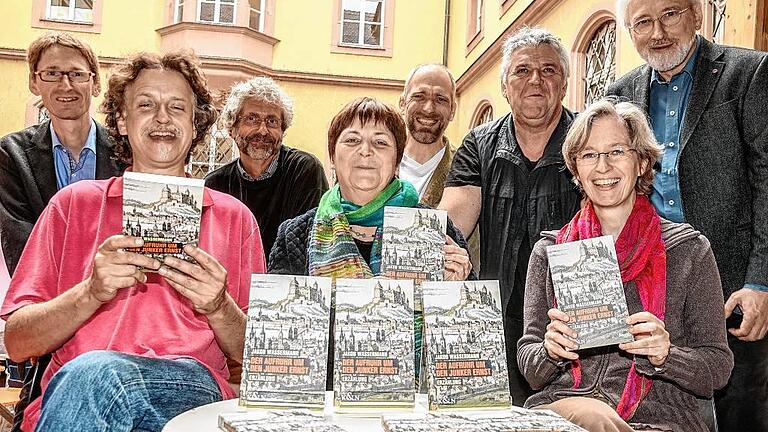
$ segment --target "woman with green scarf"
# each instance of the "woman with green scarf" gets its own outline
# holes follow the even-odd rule
[[[328,134],[328,148],[336,184],[323,195],[317,208],[281,224],[270,255],[268,272],[276,274],[323,276],[337,278],[372,278],[380,274],[381,243],[384,206],[427,208],[419,204],[419,196],[412,184],[397,179],[397,171],[404,152],[406,137],[406,126],[399,113],[393,108],[371,98],[363,97],[350,102],[332,119]],[[449,219],[447,227],[444,280],[474,279],[465,240]],[[421,316],[416,317],[416,353],[421,349]],[[328,389],[332,389],[332,344],[329,359]]]

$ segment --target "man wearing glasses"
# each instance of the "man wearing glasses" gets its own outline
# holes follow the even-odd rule
[[[0,139],[0,240],[5,261],[9,272],[12,277],[33,227],[51,198],[60,189],[82,179],[104,179],[121,174],[123,167],[113,159],[113,145],[106,130],[90,117],[91,98],[100,92],[98,61],[92,49],[84,42],[66,33],[46,33],[31,43],[27,52],[29,68],[29,90],[40,97],[50,119],[20,131],[12,133]],[[21,413],[31,399],[39,396],[39,380],[51,357],[47,355],[38,359],[33,367],[28,361],[19,365],[20,377],[25,380],[16,412]],[[18,415],[15,424],[20,422],[22,416]]]
[[[233,85],[221,115],[220,124],[238,146],[240,158],[209,174],[206,179],[206,186],[236,197],[250,209],[258,223],[267,260],[276,237],[279,225],[284,221],[302,214],[318,205],[321,196],[329,188],[321,162],[314,156],[306,152],[283,145],[282,140],[293,119],[293,100],[271,78],[258,77]]]
[[[765,338],[768,327],[768,118],[765,114],[768,103],[768,62],[766,53],[717,45],[696,34],[702,27],[703,0],[618,0],[617,9],[639,54],[648,63],[624,75],[607,92],[628,98],[646,109],[657,140],[664,146],[663,156],[657,164],[651,199],[661,216],[676,222],[688,222],[710,240],[718,265],[725,298],[725,314],[729,319],[729,344],[735,356],[735,365],[729,385],[715,398],[720,431],[768,431],[768,342]]]

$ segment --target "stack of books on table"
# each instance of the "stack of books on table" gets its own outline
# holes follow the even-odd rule
[[[546,410],[530,410],[517,407],[513,407],[509,410],[492,412],[472,413],[430,414],[414,415],[385,415],[382,419],[382,424],[385,432],[547,432],[587,432],[586,430],[571,423],[552,411]]]
[[[332,424],[320,415],[304,410],[286,410],[282,411],[260,411],[219,414],[219,428],[226,432],[281,432],[285,431],[298,432],[348,432]]]

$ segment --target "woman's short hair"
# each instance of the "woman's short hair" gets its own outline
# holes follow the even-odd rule
[[[30,44],[27,50],[27,60],[30,74],[30,78],[34,77],[40,59],[46,50],[55,46],[59,46],[76,50],[82,55],[88,65],[90,72],[94,73],[93,82],[98,94],[101,90],[100,83],[99,66],[97,58],[91,47],[85,42],[67,33],[59,32],[47,32],[36,39]]]
[[[283,89],[273,80],[267,77],[256,77],[249,80],[238,83],[232,86],[229,95],[221,113],[221,117],[224,128],[232,135],[231,129],[235,123],[245,101],[250,99],[279,107],[282,114],[281,125],[284,133],[291,125],[293,118],[293,101]]]
[[[596,101],[578,115],[570,127],[562,147],[562,153],[567,167],[574,176],[573,181],[580,186],[576,177],[577,173],[576,159],[578,154],[584,149],[589,138],[593,124],[596,119],[607,117],[613,117],[621,121],[625,126],[630,139],[629,147],[635,150],[641,167],[645,164],[645,169],[638,178],[635,188],[638,193],[644,195],[650,194],[654,177],[653,166],[662,152],[662,147],[658,144],[650,127],[645,113],[637,106],[629,102],[624,102],[613,96]]]
[[[144,52],[133,55],[126,62],[115,69],[109,79],[106,93],[100,109],[105,115],[105,124],[111,136],[115,142],[115,153],[119,160],[127,164],[132,164],[132,151],[127,137],[120,134],[117,123],[126,108],[125,94],[127,87],[135,81],[143,70],[150,69],[179,72],[186,80],[190,86],[195,97],[195,103],[193,119],[193,125],[195,129],[195,135],[185,160],[188,164],[193,150],[206,139],[206,134],[217,119],[218,113],[213,104],[213,97],[207,86],[207,81],[202,72],[199,60],[192,51],[178,51],[162,55]]]
[[[404,152],[406,140],[406,126],[401,116],[396,109],[373,98],[367,97],[360,97],[350,102],[332,119],[328,133],[328,150],[332,161],[333,159],[337,141],[342,132],[357,120],[363,125],[370,122],[382,124],[391,132],[395,139],[397,153],[396,160],[396,166],[400,164]]]

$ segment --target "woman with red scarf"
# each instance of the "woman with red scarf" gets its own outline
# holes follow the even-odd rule
[[[538,393],[526,400],[526,406],[553,410],[590,431],[628,431],[639,430],[703,432],[708,430],[699,413],[697,398],[709,398],[727,382],[734,361],[726,343],[722,290],[718,272],[708,240],[689,225],[670,222],[659,217],[649,199],[654,183],[653,166],[663,149],[657,144],[642,111],[632,104],[605,99],[590,105],[572,124],[562,149],[568,167],[585,196],[584,206],[569,223],[558,232],[545,232],[535,247],[530,260],[525,293],[524,334],[518,343],[518,363],[527,380]],[[613,236],[630,316],[628,321],[632,342],[580,351],[566,313],[557,309],[546,252],[549,245],[603,236]]]

